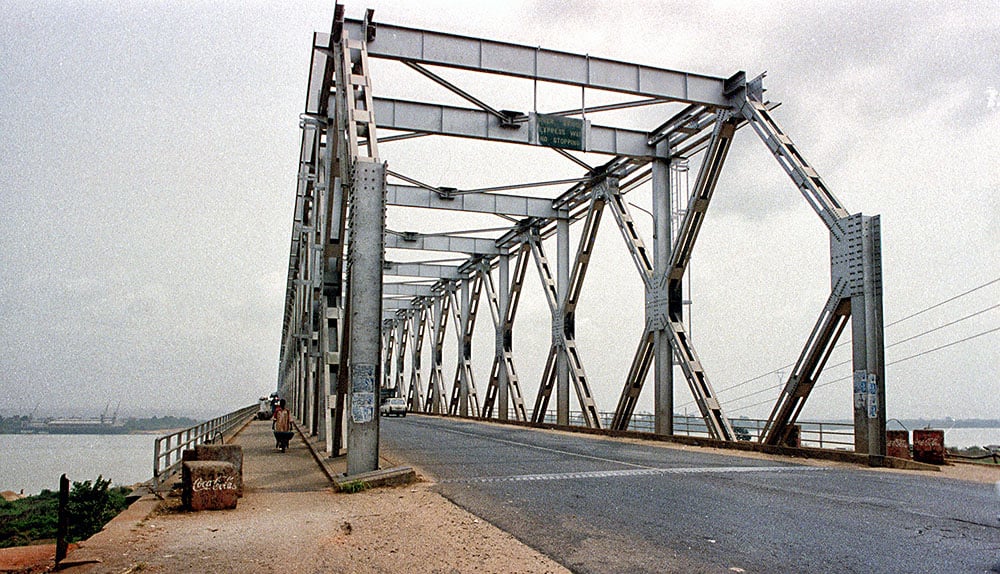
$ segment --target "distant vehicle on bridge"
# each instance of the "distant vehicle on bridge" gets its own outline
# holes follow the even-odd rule
[[[256,416],[258,420],[268,420],[271,418],[273,410],[271,398],[270,400],[268,397],[259,397],[259,408],[258,412]]]
[[[383,416],[390,416],[395,415],[404,417],[406,416],[407,408],[406,400],[403,398],[396,397],[394,398],[390,398],[383,402],[380,408],[380,414]]]

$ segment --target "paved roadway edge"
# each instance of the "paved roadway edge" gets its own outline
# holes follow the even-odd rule
[[[705,437],[695,437],[680,435],[659,435],[647,432],[600,429],[550,423],[543,423],[476,417],[458,417],[437,413],[414,413],[426,416],[464,420],[510,426],[567,432],[617,438],[626,438],[652,442],[665,442],[700,447],[705,447],[777,455],[794,458],[805,458],[849,463],[878,468],[940,472],[940,466],[906,459],[808,447],[795,447],[764,445],[756,442],[734,442],[712,439]]]

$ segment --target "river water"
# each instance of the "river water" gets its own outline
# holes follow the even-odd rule
[[[0,434],[0,490],[24,490],[25,494],[35,494],[44,489],[58,490],[59,478],[64,472],[71,481],[95,480],[98,475],[111,480],[113,485],[130,485],[148,480],[152,474],[155,435],[74,435],[40,434],[8,435]],[[1000,444],[1000,428],[953,428],[945,431],[945,442],[948,447],[962,447]]]
[[[60,476],[65,473],[71,482],[94,481],[100,474],[105,479],[110,479],[113,485],[131,485],[152,478],[154,441],[157,435],[137,434],[101,435],[49,434],[0,434],[0,490],[19,492],[23,489],[25,494],[36,494],[44,489],[58,491]]]
[[[966,447],[975,446],[1000,445],[1000,428],[953,428],[945,430],[945,444],[949,447],[958,447],[962,448]]]

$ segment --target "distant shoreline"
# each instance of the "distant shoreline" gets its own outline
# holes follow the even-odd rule
[[[29,416],[0,418],[0,434],[41,434],[70,435],[74,434],[89,435],[156,434],[156,435],[169,434],[198,425],[201,421],[184,417],[169,416],[144,418],[113,418],[89,419],[55,418],[35,419]]]
[[[97,436],[114,435],[118,436],[123,435],[145,435],[157,437],[175,433],[188,427],[167,429],[159,429],[131,430],[123,432],[60,432],[38,431],[19,432],[17,431],[0,431],[0,435],[23,435],[27,436],[34,435],[80,435]]]

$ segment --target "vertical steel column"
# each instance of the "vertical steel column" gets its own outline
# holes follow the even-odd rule
[[[658,311],[656,302],[649,300],[658,298],[661,306],[667,303],[666,299],[675,294],[666,292],[666,276],[670,268],[672,244],[671,211],[670,161],[657,158],[652,163],[653,260],[654,266],[654,277],[651,284],[656,286],[654,290],[647,288],[645,292],[647,308],[664,314],[663,321],[658,321],[653,332],[654,372],[654,433],[668,435],[673,435],[673,405],[674,401],[673,376],[673,357],[670,337],[666,330],[666,308]]]
[[[396,388],[398,397],[406,397],[407,395],[404,391],[404,363],[407,345],[407,340],[408,336],[407,327],[409,320],[408,311],[407,314],[401,317],[397,317],[395,324],[397,344],[395,359],[393,365],[394,372],[393,379],[393,386]]]
[[[408,392],[408,406],[412,412],[420,412],[424,409],[422,374],[422,354],[424,335],[426,324],[425,316],[427,309],[422,302],[422,306],[413,313],[411,364],[410,382]]]
[[[861,220],[862,230],[862,270],[863,290],[854,294],[851,299],[851,315],[854,377],[854,392],[855,452],[877,456],[886,456],[885,384],[880,239],[880,224],[878,216],[870,217],[863,216]]]
[[[469,382],[466,369],[462,368],[463,361],[469,358],[464,356],[467,351],[464,347],[464,331],[469,322],[470,306],[470,278],[466,277],[460,283],[460,318],[461,328],[458,329],[459,341],[459,345],[458,352],[460,356],[458,360],[460,377],[459,416],[465,417],[469,417]]]
[[[570,256],[569,220],[561,217],[556,223],[557,237],[557,260],[556,267],[558,300],[556,310],[553,316],[553,348],[562,348],[564,352],[558,352],[556,356],[557,384],[556,392],[557,404],[557,424],[564,425],[569,425],[569,372],[568,359],[565,349],[565,341],[568,335],[566,321],[565,304],[569,286]]]
[[[381,333],[382,341],[382,348],[384,355],[382,365],[382,388],[395,390],[393,374],[394,372],[393,367],[395,336],[394,319],[383,319]],[[380,395],[379,400],[382,400]]]
[[[446,295],[435,298],[432,304],[433,309],[431,313],[432,328],[431,337],[433,341],[431,369],[425,411],[440,414],[447,414],[448,410],[447,401],[445,397],[442,367],[444,338],[446,334],[447,320],[450,309],[450,298]],[[447,284],[445,289],[454,289],[453,285]]]
[[[379,457],[379,418],[377,414],[377,402],[381,356],[380,341],[382,277],[384,255],[385,195],[386,165],[373,161],[357,160],[354,165],[351,195],[349,265],[348,278],[350,302],[350,354],[349,359],[351,415],[348,421],[347,475],[352,475],[377,470]]]
[[[505,366],[505,351],[510,343],[507,339],[509,334],[506,328],[506,318],[509,314],[510,300],[510,274],[509,270],[510,252],[505,252],[499,256],[498,268],[499,274],[498,313],[500,320],[496,327],[496,363],[499,367],[498,374],[498,419],[503,420],[509,420],[509,380],[507,370]],[[484,272],[489,273],[488,267]]]

